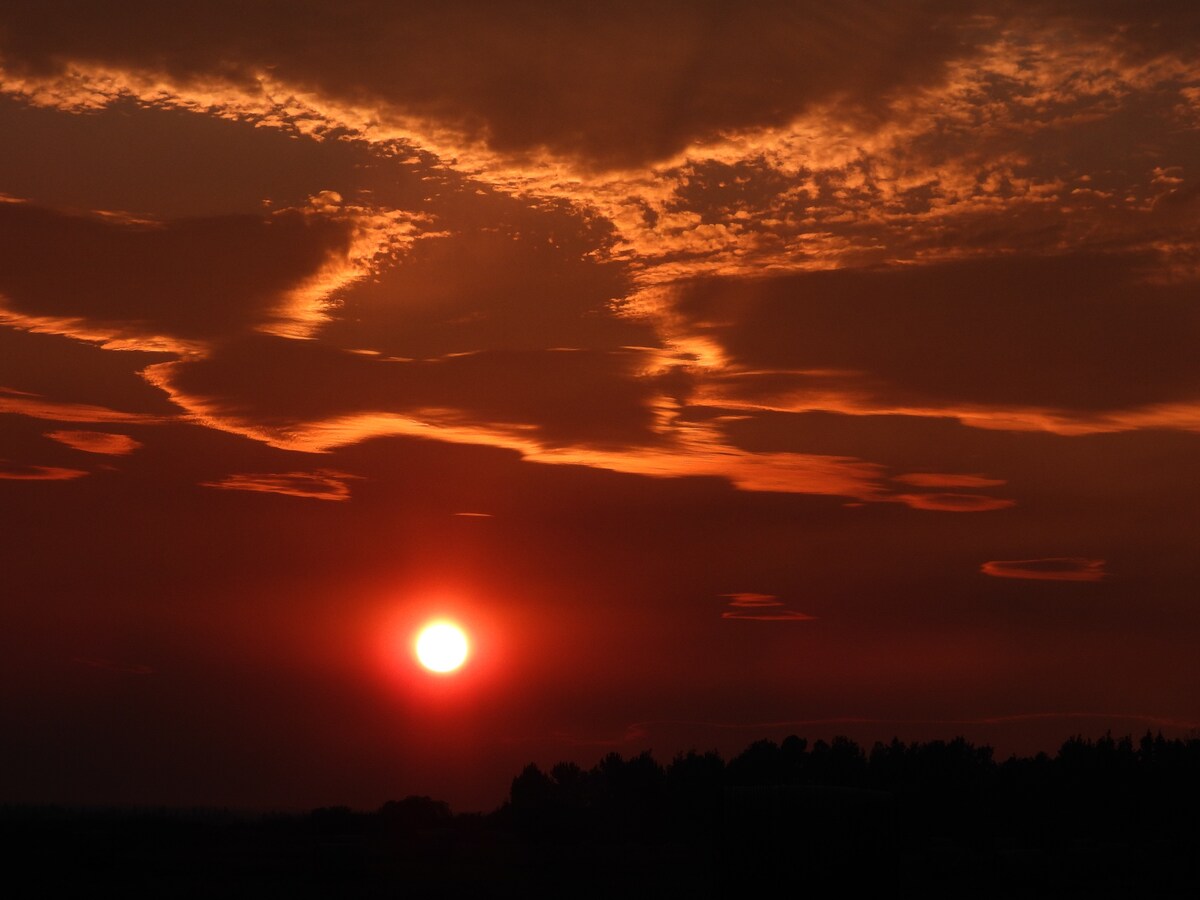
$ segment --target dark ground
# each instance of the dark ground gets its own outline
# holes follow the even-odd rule
[[[0,807],[0,847],[7,897],[102,895],[133,897],[743,897],[763,893],[821,896],[860,889],[894,895],[964,897],[1194,897],[1200,874],[1200,741],[1168,741],[1148,735],[1140,740],[1067,741],[1057,756],[993,762],[990,750],[958,741],[875,746],[868,755],[851,742],[760,741],[727,763],[714,754],[687,754],[662,767],[646,753],[626,760],[612,753],[590,770],[562,762],[546,774],[532,764],[514,779],[509,803],[487,815],[452,815],[446,804],[419,796],[391,802],[371,814],[333,807],[300,814],[251,815],[209,810],[81,809],[20,806]]]

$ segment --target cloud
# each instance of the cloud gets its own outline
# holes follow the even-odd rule
[[[720,596],[730,598],[730,607],[740,607],[751,608],[784,606],[783,602],[773,595],[748,592],[725,594]]]
[[[51,421],[93,423],[113,423],[150,424],[171,421],[175,417],[165,417],[141,413],[125,412],[87,404],[53,401],[32,393],[0,388],[0,413],[10,413]]]
[[[421,360],[395,359],[338,350],[315,342],[262,336],[222,345],[206,357],[153,365],[144,375],[199,422],[286,449],[320,452],[389,434],[506,447],[535,462],[586,466],[660,477],[704,476],[725,478],[744,490],[838,495],[877,501],[892,499],[880,487],[882,472],[878,466],[854,458],[794,453],[749,453],[730,446],[712,424],[681,419],[670,376],[654,369],[659,353],[638,347],[609,352],[578,350],[481,352]]]
[[[1197,66],[1184,41],[1168,39],[1153,13],[1116,3],[1097,13],[1070,3],[896,7],[861,4],[835,15],[819,4],[767,3],[748,11],[713,2],[545,11],[539,7],[403,10],[364,2],[348,20],[332,21],[315,6],[292,7],[255,29],[256,15],[218,3],[185,28],[191,40],[130,10],[111,18],[73,9],[71,21],[94,19],[89,39],[36,16],[22,17],[1,34],[10,92],[53,107],[93,110],[115,102],[189,109],[323,140],[352,136],[418,158],[427,151],[478,182],[519,194],[567,201],[615,223],[622,252],[655,263],[660,284],[690,270],[728,273],[954,257],[1017,247],[1034,253],[1088,246],[1107,251],[1116,239],[1145,246],[1152,236],[1188,244],[1186,236],[1143,213],[1161,191],[1139,166],[1150,145],[1163,165],[1186,166],[1200,106],[1193,99]],[[1171,22],[1187,35],[1195,13],[1173,8]]]
[[[0,16],[0,51],[14,79],[34,84],[91,68],[111,72],[109,84],[87,92],[56,88],[65,100],[92,103],[121,76],[178,89],[255,91],[260,79],[271,79],[273,97],[307,99],[322,107],[424,130],[521,159],[543,149],[599,167],[619,168],[671,156],[692,142],[723,132],[786,122],[813,103],[836,98],[851,109],[877,109],[888,94],[938,81],[947,60],[964,53],[966,15],[948,16],[935,4],[888,6],[860,2],[834,11],[819,3],[768,2],[737,8],[721,2],[546,6],[539,3],[434,5],[356,3],[335,17],[318,1],[288,4],[285,15],[271,4],[252,9],[230,2],[216,2],[162,21],[152,3],[134,0],[102,15],[84,4],[51,5],[38,14]]]
[[[749,592],[740,592],[720,595],[729,599],[729,608],[721,613],[722,619],[739,619],[765,621],[806,621],[813,620],[817,617],[786,608],[784,602],[774,595]]]
[[[481,352],[418,360],[389,359],[343,351],[315,342],[263,336],[221,346],[206,358],[156,365],[146,371],[150,381],[203,421],[266,440],[317,450],[403,429],[403,419],[427,422],[450,435],[455,428],[491,431],[543,445],[614,445],[656,443],[652,403],[660,391],[653,377],[644,375],[648,356],[644,351],[531,350]]]
[[[989,561],[981,564],[981,571],[985,574],[997,577],[1021,579],[1059,581],[1077,581],[1094,582],[1102,580],[1107,575],[1104,571],[1105,560],[1076,557],[1061,557],[1023,560]]]
[[[786,452],[871,457],[890,472],[953,472],[963,469],[1005,479],[1007,487],[984,490],[951,488],[947,493],[994,494],[1017,501],[1030,514],[1053,496],[1077,509],[1101,510],[1109,507],[1130,509],[1133,502],[1154,504],[1179,495],[1180,485],[1193,485],[1189,463],[1200,449],[1200,436],[1195,429],[1180,428],[1182,420],[1171,430],[1150,426],[1092,432],[1076,431],[1063,434],[1047,429],[994,430],[969,427],[957,419],[925,415],[855,415],[827,412],[743,411],[736,417],[724,413],[716,417],[727,443],[753,454]],[[881,492],[913,495],[944,492],[939,488],[915,490],[882,478]],[[985,549],[979,559],[988,558]]]
[[[233,474],[214,482],[203,482],[202,486],[220,489],[280,494],[288,496],[334,501],[348,501],[351,495],[348,481],[356,476],[331,470],[318,470],[307,472],[295,472],[275,474]]]
[[[1191,285],[1155,283],[1144,276],[1154,268],[1146,258],[1085,256],[1015,257],[920,266],[804,273],[777,277],[700,279],[678,287],[669,314],[672,328],[716,346],[725,363],[710,383],[698,376],[697,394],[711,407],[761,404],[765,408],[820,409],[865,412],[923,411],[927,414],[975,411],[975,424],[984,424],[994,408],[1001,428],[1009,410],[1070,420],[1132,414],[1159,406],[1200,403],[1200,358],[1192,351],[1200,335]]]
[[[339,346],[373,349],[388,357],[425,358],[488,350],[528,351],[559,347],[599,351],[658,344],[650,323],[619,314],[619,305],[631,287],[629,265],[610,257],[611,225],[564,207],[535,208],[475,195],[439,217],[439,224],[451,230],[417,243],[393,264],[341,291],[321,338]]]
[[[69,215],[18,203],[0,203],[0,322],[31,331],[49,332],[144,349],[190,350],[208,340],[256,328],[306,328],[321,317],[323,294],[350,277],[351,223],[340,218],[293,209],[266,216],[230,216],[167,222],[116,222],[93,216]]]
[[[1010,499],[996,498],[973,494],[957,493],[932,493],[928,494],[899,494],[896,499],[915,509],[955,512],[972,512],[989,511],[1008,508],[1015,505],[1015,501]]]
[[[659,446],[631,446],[610,450],[590,448],[524,448],[525,457],[539,462],[586,465],[622,472],[660,477],[715,477],[725,479],[741,490],[771,492],[819,494],[860,498],[878,501],[888,499],[878,487],[879,467],[853,458],[795,453],[752,453],[741,451],[722,442],[715,432],[693,425],[666,428]]]
[[[1187,174],[1174,159],[1187,128],[1161,129],[1171,116],[1190,116],[1179,93],[1189,70],[1126,9],[1093,16],[1052,42],[1039,14],[869,8],[833,16],[822,6],[770,5],[734,15],[718,5],[553,13],[407,10],[365,4],[354,17],[321,20],[325,40],[310,48],[317,8],[301,5],[270,31],[296,39],[271,41],[221,3],[192,26],[188,42],[153,18],[97,21],[91,38],[34,17],[14,21],[3,36],[8,89],[34,102],[76,109],[160,104],[151,118],[222,117],[299,137],[305,154],[349,136],[372,178],[351,180],[344,158],[310,207],[275,214],[151,223],[49,213],[21,203],[8,212],[93,243],[205,247],[204,227],[237,237],[278,230],[280,247],[308,247],[296,264],[260,272],[232,293],[197,288],[191,302],[148,314],[144,286],[107,277],[104,297],[24,286],[8,295],[9,324],[189,354],[148,374],[200,422],[294,449],[324,450],[387,433],[508,446],[528,458],[649,474],[722,476],[743,489],[822,492],[956,512],[1004,508],[1014,501],[963,493],[888,493],[882,467],[854,454],[752,453],[683,420],[697,404],[721,410],[772,409],[949,416],[979,427],[1079,432],[1157,427],[1200,428],[1193,345],[1197,327],[1186,285],[1166,283],[1162,241],[1192,215]],[[357,237],[378,216],[402,214],[386,205],[350,208],[406,166],[419,174],[388,202],[437,211],[438,236],[413,243],[367,278]],[[1155,124],[1162,159],[1153,174],[1122,168],[1111,176],[1129,191],[1112,194],[1104,135],[1134,133],[1132,122]],[[897,479],[919,488],[988,488],[985,476],[923,473]],[[1090,148],[1087,167],[1063,170],[1045,161],[1064,140]],[[442,80],[397,78],[436,48]],[[240,338],[250,330],[316,338],[303,348]],[[144,255],[191,275],[162,247]],[[666,43],[647,23],[672,22]],[[336,197],[343,184],[362,193],[352,202]],[[500,90],[509,77],[538,90]],[[387,47],[379,69],[360,66]],[[726,66],[701,65],[717,49]]]
[[[59,467],[39,466],[35,465],[25,466],[17,466],[0,459],[0,480],[54,481],[71,480],[87,476],[88,471]]]
[[[177,417],[178,411],[161,392],[148,385],[138,373],[139,369],[168,357],[163,354],[134,351],[110,352],[97,345],[58,335],[38,334],[0,325],[0,411],[60,421],[95,422],[164,422]]]
[[[126,455],[141,447],[141,443],[128,435],[90,431],[63,431],[48,432],[46,436],[75,449],[91,453],[114,455]]]
[[[363,142],[297,140],[294,129],[257,127],[252,123],[125,98],[116,100],[101,112],[83,115],[48,107],[33,107],[12,95],[0,95],[0,133],[21,133],[23,140],[0,143],[0,171],[4,172],[3,191],[36,204],[60,209],[115,210],[163,219],[249,214],[260,216],[265,208],[304,208],[308,195],[325,188],[350,197],[378,163]],[[389,166],[396,187],[416,177],[411,168],[406,180],[403,166]]]

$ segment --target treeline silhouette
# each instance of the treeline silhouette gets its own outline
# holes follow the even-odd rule
[[[1078,834],[1141,832],[1191,825],[1200,811],[1200,740],[1169,739],[1148,733],[1136,741],[1131,736],[1093,740],[1077,736],[1066,741],[1055,756],[1013,757],[998,763],[991,747],[973,745],[961,737],[948,741],[876,743],[868,752],[846,737],[812,743],[792,735],[781,742],[758,740],[726,763],[717,752],[680,754],[664,767],[647,752],[625,759],[611,752],[588,771],[571,762],[559,762],[546,773],[532,763],[513,779],[509,802],[498,812],[529,833],[563,836],[580,831],[671,828],[709,830],[723,818],[788,817],[814,805],[832,804],[870,808],[885,805],[932,830],[958,832],[964,822],[987,818],[976,825],[991,834],[1014,828],[1017,835],[1070,826]]]
[[[817,894],[861,888],[937,896],[1186,896],[1200,877],[1200,740],[1169,739],[1148,733],[1140,737],[1069,738],[1056,754],[996,760],[992,749],[963,740],[877,743],[867,750],[849,739],[756,741],[727,761],[715,752],[687,752],[663,763],[646,751],[627,758],[613,751],[588,768],[566,760],[545,770],[531,763],[513,778],[508,800],[493,812],[455,815],[446,803],[421,795],[388,802],[372,812],[329,806],[303,814],[248,816],[219,811],[74,810],[46,807],[0,807],[0,841],[10,879],[25,871],[49,891],[105,886],[131,896],[250,896],[285,891],[290,896],[739,897],[766,890]]]
[[[614,839],[648,843],[682,840],[717,862],[713,876],[727,888],[863,884],[880,887],[899,884],[1004,895],[1016,887],[1070,894],[1087,886],[1108,890],[1119,884],[1144,893],[1200,878],[1200,740],[1169,739],[1149,733],[1139,739],[1071,737],[1056,754],[995,760],[993,750],[958,738],[948,741],[876,743],[868,752],[846,737],[812,743],[796,736],[755,742],[727,762],[714,752],[682,754],[662,766],[646,752],[625,760],[612,752],[588,771],[566,761],[545,772],[531,764],[513,780],[509,803],[498,813],[530,839],[563,845]]]

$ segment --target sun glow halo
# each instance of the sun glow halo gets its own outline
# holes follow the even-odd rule
[[[416,655],[421,664],[431,671],[439,673],[448,673],[460,668],[467,658],[469,646],[465,633],[457,626],[447,622],[435,622],[422,629],[416,641]]]

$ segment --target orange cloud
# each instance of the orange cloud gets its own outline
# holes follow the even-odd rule
[[[773,595],[747,592],[720,595],[731,599],[729,605],[733,607],[746,607],[750,608],[784,606],[783,602]]]
[[[722,396],[753,405],[817,409],[849,405],[876,412],[910,409],[975,410],[982,425],[991,411],[1038,410],[1067,419],[1100,419],[1162,404],[1197,404],[1200,363],[1192,349],[1200,334],[1193,314],[1177,285],[1147,283],[1143,273],[1150,261],[1143,255],[1010,255],[996,259],[739,278],[697,278],[660,297],[671,327],[716,343],[727,365],[697,374],[707,405],[722,407]],[[1139,378],[1129,378],[1127,367],[1136,365]],[[1045,298],[1047,284],[1062,286]]]
[[[344,501],[351,498],[348,480],[357,476],[331,470],[319,470],[310,472],[297,472],[274,474],[233,474],[217,482],[203,482],[202,486],[220,489],[272,493],[288,496],[334,501]]]
[[[1015,500],[989,497],[981,495],[957,493],[934,493],[932,494],[900,494],[896,499],[915,509],[955,512],[976,512],[1002,509],[1014,506]]]
[[[742,490],[834,495],[875,502],[901,500],[922,508],[958,511],[1006,507],[1013,502],[970,495],[942,494],[891,496],[883,487],[883,467],[849,456],[780,452],[753,452],[730,445],[718,422],[688,419],[678,400],[660,392],[680,387],[665,373],[654,370],[660,355],[641,347],[612,352],[562,350],[457,354],[435,359],[403,360],[342,351],[317,342],[261,337],[224,345],[204,358],[157,364],[142,371],[147,381],[162,389],[196,421],[286,449],[320,452],[383,435],[402,435],[509,448],[538,463],[580,465],[659,477],[723,477]]]
[[[164,312],[142,287],[78,298],[17,279],[7,299],[10,325],[132,345],[172,347],[187,358],[146,372],[201,423],[293,449],[325,450],[383,433],[507,446],[538,462],[580,464],[650,475],[724,477],[741,489],[822,493],[956,512],[1006,508],[1015,501],[967,493],[887,494],[881,467],[846,455],[750,452],[730,445],[715,430],[669,421],[654,406],[808,410],[956,417],[972,427],[1081,433],[1151,427],[1200,428],[1189,311],[1168,288],[1145,284],[1151,245],[1189,220],[1187,169],[1166,157],[1115,195],[1098,173],[1048,170],[1037,152],[1047,133],[1103,147],[1073,123],[1107,121],[1139,92],[1174,92],[1195,67],[1170,46],[1139,68],[1112,48],[1134,38],[1078,26],[1074,40],[1047,41],[1038,22],[1015,21],[1010,31],[951,16],[955,41],[934,42],[928,59],[904,54],[902,77],[880,93],[863,89],[879,74],[834,58],[819,73],[792,59],[806,79],[765,105],[757,89],[734,108],[724,74],[715,104],[664,120],[657,73],[687,35],[666,47],[626,33],[637,67],[580,81],[575,58],[553,61],[552,93],[569,83],[596,102],[557,108],[549,120],[456,70],[439,98],[409,96],[408,82],[365,74],[336,55],[311,72],[308,59],[286,52],[267,73],[254,58],[263,48],[220,17],[197,28],[201,45],[237,48],[239,74],[204,72],[209,63],[165,33],[155,55],[55,37],[53,59],[8,60],[7,89],[38,104],[93,110],[126,96],[324,139],[338,126],[398,158],[416,146],[439,155],[486,208],[521,208],[511,227],[452,228],[364,280],[370,254],[409,245],[419,217],[318,192],[307,208],[264,217],[160,223],[68,216],[14,203],[4,214],[47,246],[112,247],[126,261],[143,259],[139,244],[158,240],[154,264],[195,276],[192,246],[215,247],[217,259],[242,259],[214,233],[242,238],[273,230],[307,249],[284,266],[253,269],[260,292],[214,299],[209,291]],[[744,51],[762,29],[794,28],[798,19],[758,13],[703,37]],[[1004,483],[981,475],[913,473],[895,479],[918,488],[987,488]],[[318,338],[301,351],[212,340],[248,330]],[[578,125],[590,117],[635,124],[644,113],[659,130],[653,139],[638,125],[623,142]],[[1110,362],[1154,345],[1136,380]],[[572,363],[535,357],[549,347],[584,349]],[[753,54],[735,82],[744,89],[763,73]],[[865,115],[826,115],[831,96],[848,102]],[[690,88],[700,98],[716,87],[703,72]],[[287,253],[264,238],[256,262]],[[1096,228],[1080,229],[1070,211],[1095,213]],[[380,33],[410,27],[380,12]],[[1001,244],[1009,251],[1000,262],[975,259]],[[652,89],[645,95],[615,89],[631,79]],[[371,368],[331,358],[352,355],[360,347]],[[1040,294],[1047,282],[1067,286],[1049,303]],[[835,43],[854,33],[826,22]],[[688,9],[681,20],[693,25],[707,14]],[[1111,246],[1137,251],[1113,263]],[[506,18],[497,31],[523,41]],[[964,151],[946,154],[947,133]],[[868,270],[868,262],[912,263]]]
[[[429,359],[393,359],[347,352],[319,341],[288,340],[272,336],[257,336],[223,345],[205,358],[157,364],[143,371],[143,376],[203,422],[304,449],[325,449],[338,443],[325,423],[343,425],[341,444],[363,439],[369,422],[382,427],[382,434],[406,430],[405,419],[449,429],[486,429],[520,435],[549,447],[583,444],[655,443],[653,402],[660,389],[654,377],[645,375],[647,352],[620,348],[607,351],[553,349],[456,353]]]
[[[751,5],[732,14],[719,5],[674,1],[654,4],[556,7],[474,5],[470,28],[463,28],[462,10],[383,3],[362,10],[372,26],[347,31],[315,6],[297,5],[284,17],[232,3],[207,4],[203,13],[181,9],[168,28],[155,26],[143,3],[98,14],[76,9],[69,29],[50,16],[0,15],[0,30],[10,86],[41,103],[95,109],[124,92],[153,99],[181,94],[200,107],[257,102],[260,115],[305,126],[318,133],[333,124],[416,129],[443,150],[484,148],[520,163],[543,149],[586,170],[622,169],[671,156],[696,142],[727,132],[778,124],[832,96],[859,111],[878,109],[891,92],[938,82],[947,63],[972,45],[963,26],[971,20],[924,7],[861,7],[848,16],[807,15],[803,5],[768,3]],[[679,73],[687,72],[692,102],[679,103]],[[872,35],[869,62],[861,57],[864,33]],[[569,48],[569,52],[544,53],[546,47]],[[313,108],[324,121],[309,121]]]
[[[188,28],[188,46],[175,33],[121,25],[110,12],[81,31],[121,34],[86,42],[46,21],[12,22],[0,87],[39,105],[95,111],[122,97],[244,121],[318,139],[350,133],[380,146],[427,151],[471,178],[506,192],[552,198],[598,211],[615,226],[622,253],[647,263],[643,279],[660,284],[699,273],[828,268],[900,259],[926,261],[987,252],[1001,240],[1039,253],[1089,245],[1109,248],[1114,231],[1126,238],[1146,228],[1145,208],[1163,191],[1162,171],[1176,171],[1190,156],[1187,134],[1197,125],[1196,64],[1187,42],[1132,25],[1129,8],[1056,21],[995,11],[864,10],[838,21],[771,4],[729,17],[687,2],[654,10],[578,11],[549,19],[475,9],[488,42],[467,41],[435,11],[372,12],[373,34],[338,41],[335,24],[301,25],[310,14],[297,10],[295,20],[255,27],[241,8],[233,18],[214,14]],[[1149,172],[1133,171],[1120,141],[1140,103],[1146,109],[1136,123],[1166,158]],[[525,43],[579,48],[529,69],[510,63]],[[872,65],[862,65],[863,16],[876,22]],[[1087,170],[1066,168],[1072,140],[1091,165]],[[447,74],[432,91],[419,76],[435,64]],[[255,28],[295,37],[266,48]],[[1079,228],[1077,212],[1100,213],[1100,227]],[[737,59],[736,68],[695,66],[704,58]],[[681,70],[694,103],[677,103]],[[531,107],[525,100],[531,84],[548,102]],[[316,33],[325,36],[317,53],[303,51]],[[501,87],[504,76],[520,81],[516,91]],[[126,34],[138,33],[149,45],[131,44]],[[1095,156],[1111,143],[1110,158]]]
[[[4,461],[0,461],[0,480],[58,481],[76,479],[87,475],[88,471],[59,467],[35,466],[13,466]]]
[[[1103,568],[1106,560],[1077,557],[1063,557],[1020,560],[990,561],[981,564],[981,571],[985,574],[997,577],[1034,580],[1095,582],[1103,579],[1106,575]]]
[[[207,340],[255,329],[305,335],[323,320],[327,295],[365,272],[355,262],[356,218],[319,208],[281,210],[266,216],[232,216],[186,219],[160,223],[66,214],[20,203],[0,204],[0,322],[24,329],[111,343],[114,347],[185,352],[199,350]]]
[[[127,435],[90,431],[64,431],[48,432],[46,436],[75,449],[91,453],[114,455],[125,455],[141,447],[142,443]]]
[[[94,423],[127,423],[150,424],[173,421],[173,417],[166,417],[120,411],[93,405],[54,401],[32,393],[0,388],[0,413],[12,413],[38,419],[65,422]]]

